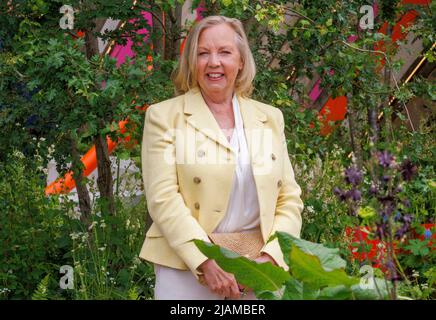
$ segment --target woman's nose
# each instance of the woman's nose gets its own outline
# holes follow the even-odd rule
[[[217,54],[212,53],[210,54],[209,55],[209,60],[208,62],[209,66],[219,66],[220,62],[219,58]]]

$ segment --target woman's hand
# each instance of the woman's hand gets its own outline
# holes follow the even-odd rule
[[[208,259],[199,266],[200,271],[205,275],[202,275],[204,282],[211,291],[224,297],[227,297],[233,299],[240,299],[240,291],[234,275],[226,272],[221,268],[218,265],[213,259]]]
[[[254,261],[258,263],[261,263],[270,262],[274,265],[277,266],[278,264],[276,262],[270,255],[266,253],[262,253],[260,257],[256,258]]]

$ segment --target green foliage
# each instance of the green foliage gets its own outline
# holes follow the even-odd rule
[[[50,275],[51,274],[49,274],[45,276],[38,285],[37,289],[35,291],[32,295],[32,300],[49,300],[47,299],[48,293],[48,286]]]
[[[247,287],[252,288],[257,297],[265,299],[362,299],[384,299],[387,295],[386,287],[382,279],[375,279],[375,284],[373,288],[362,287],[358,278],[348,276],[344,270],[346,263],[339,255],[339,250],[328,248],[322,245],[299,239],[282,232],[277,232],[273,238],[278,238],[285,260],[290,268],[287,274],[282,268],[274,266],[269,262],[259,264],[224,248],[199,240],[193,240],[203,254],[209,258],[214,259],[223,270],[234,274],[237,281]]]
[[[8,293],[3,298],[29,298],[45,275],[50,274],[58,274],[63,255],[68,251],[68,243],[63,243],[63,236],[60,230],[64,225],[61,209],[55,198],[46,198],[44,194],[45,179],[41,172],[37,169],[40,164],[38,158],[26,160],[22,153],[17,152],[9,156],[6,163],[0,163],[0,241],[2,245],[0,249],[0,287],[8,289]]]
[[[26,159],[21,153],[17,152],[8,157],[8,161],[0,164],[0,240],[3,245],[0,248],[0,299],[130,299],[143,299],[152,297],[153,270],[151,265],[141,262],[137,256],[145,236],[144,199],[124,199],[117,202],[119,214],[115,217],[105,218],[95,210],[93,214],[92,226],[88,231],[78,219],[76,204],[66,198],[53,197],[47,198],[44,193],[45,175],[36,168],[41,164],[40,159]],[[74,290],[60,290],[59,285],[60,274],[58,269],[64,264],[74,267]],[[120,176],[121,181],[126,177]]]

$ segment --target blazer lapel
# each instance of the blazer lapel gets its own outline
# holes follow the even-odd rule
[[[212,113],[206,104],[203,98],[199,89],[195,88],[188,91],[185,95],[184,113],[188,115],[187,122],[206,136],[213,140],[217,142],[224,147],[231,150],[230,145],[222,130],[219,126],[217,122]]]
[[[198,88],[193,88],[185,94],[184,114],[188,115],[187,122],[201,132],[206,136],[215,141],[225,148],[231,150],[230,144],[212,113],[206,104]],[[248,99],[238,96],[238,100],[243,121],[244,129],[251,162],[255,159],[256,152],[258,152],[262,146],[257,144],[261,142],[261,138],[262,130],[267,119],[265,114],[250,103]]]

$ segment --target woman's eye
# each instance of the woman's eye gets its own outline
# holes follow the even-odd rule
[[[199,55],[203,55],[207,54],[207,52],[200,52]]]

